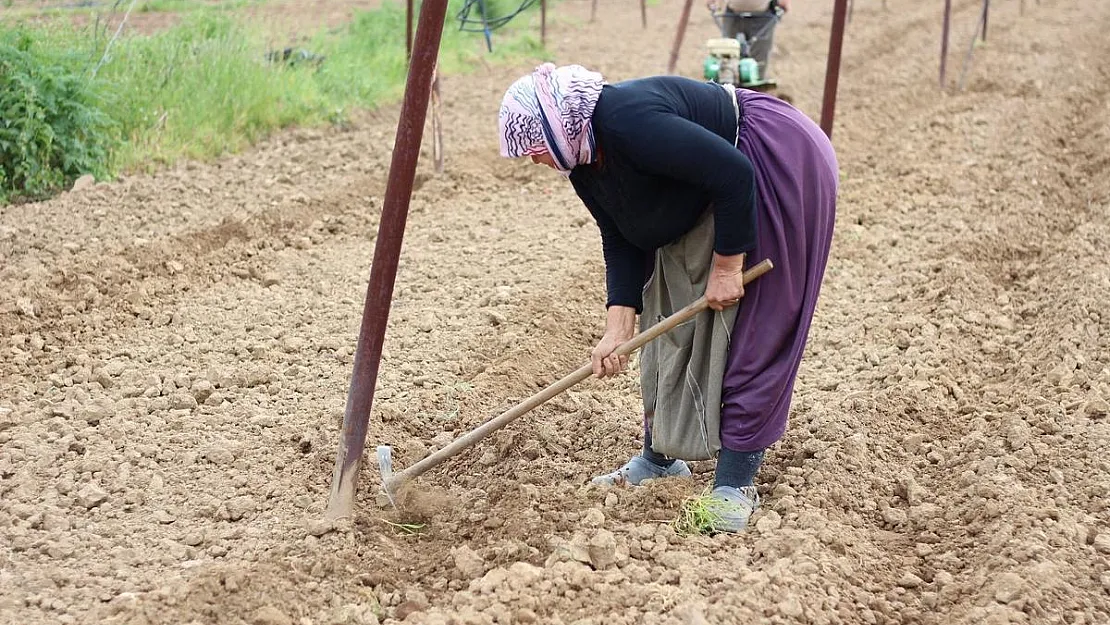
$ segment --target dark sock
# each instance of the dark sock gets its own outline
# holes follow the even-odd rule
[[[651,436],[650,429],[645,428],[644,445],[642,455],[643,457],[654,464],[663,468],[669,468],[675,461],[675,459],[664,456],[653,451],[651,447]]]
[[[753,485],[755,476],[761,464],[764,454],[764,450],[748,452],[734,451],[722,447],[717,462],[714,483],[714,487],[727,486],[739,488]]]

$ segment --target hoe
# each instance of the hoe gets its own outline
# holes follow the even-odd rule
[[[592,373],[592,365],[588,363],[496,417],[487,421],[473,430],[457,438],[449,444],[402,471],[393,473],[392,448],[386,445],[378,446],[376,450],[382,481],[382,489],[392,504],[396,505],[395,497],[405,485],[417,477],[463,451],[475,445],[493,433],[537,407],[588,378]],[[688,321],[707,308],[707,302],[704,296],[621,345],[614,353],[618,355],[629,355],[649,342]],[[772,269],[771,260],[765,259],[744,272],[743,283],[747,284]]]

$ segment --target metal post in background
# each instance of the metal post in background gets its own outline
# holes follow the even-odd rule
[[[432,80],[444,25],[448,0],[424,0],[421,8],[390,167],[360,328],[326,516],[333,519],[350,516],[354,508],[357,479],[364,449],[400,254],[427,111]]]
[[[827,136],[831,138],[833,129],[843,42],[848,0],[835,0],[832,28],[831,32],[822,107],[821,111],[820,126]]]
[[[946,81],[946,70],[948,53],[952,0],[945,0],[944,7],[942,27],[941,46],[939,72],[939,80],[940,88],[944,89]]]
[[[976,30],[973,34],[963,61],[961,72],[958,82],[958,90],[962,91],[964,89],[967,72],[970,67],[972,59],[976,41],[981,35],[985,29],[989,6],[989,0],[984,0]]]
[[[643,29],[647,29],[647,26],[646,0],[640,0],[641,20]]]
[[[680,50],[691,11],[693,0],[686,0],[683,6],[681,17],[677,26],[675,38],[667,67],[667,74],[673,74],[676,66]]]
[[[431,98],[432,118],[433,142],[433,156],[435,173],[443,173],[444,169],[443,125],[441,118],[441,99],[440,80],[437,68],[434,73]]]
[[[406,5],[406,59],[411,59],[412,49],[413,27],[413,6],[414,0],[407,0]]]

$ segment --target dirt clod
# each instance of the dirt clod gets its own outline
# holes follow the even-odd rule
[[[191,390],[193,396],[196,402],[203,403],[215,392],[215,388],[211,382],[207,380],[201,379],[193,383]]]
[[[613,566],[616,562],[617,543],[615,537],[612,532],[603,529],[597,530],[589,540],[588,547],[588,555],[590,564],[596,569],[603,570]]]
[[[171,524],[176,521],[176,517],[172,514],[164,510],[156,510],[152,516],[158,523],[163,524]]]
[[[104,503],[109,498],[109,493],[105,490],[94,484],[87,484],[78,491],[76,498],[78,503],[82,506],[89,509],[96,507]]]
[[[1093,419],[1099,419],[1107,417],[1110,413],[1110,404],[1106,400],[1099,398],[1087,401],[1082,408],[1082,413],[1086,416]]]
[[[418,439],[409,439],[400,445],[398,450],[403,458],[410,464],[416,463],[428,455],[428,448],[423,442]]]
[[[1021,577],[1013,573],[1003,573],[995,582],[995,587],[994,596],[995,600],[1001,603],[1009,603],[1020,597],[1023,593],[1025,582]]]
[[[587,511],[582,520],[582,525],[589,527],[599,527],[605,523],[605,515],[599,508],[592,508]]]
[[[782,518],[775,510],[767,510],[759,516],[755,523],[755,529],[761,533],[767,533],[772,532],[780,528],[782,524]]]
[[[317,518],[309,520],[306,524],[306,530],[309,536],[319,537],[335,530],[336,528],[336,523],[329,519]]]
[[[402,621],[409,621],[410,617],[413,619],[412,622],[417,622],[423,616],[422,612],[428,607],[424,604],[416,601],[407,601],[402,603],[395,609],[394,614],[395,618]]]
[[[247,496],[240,496],[230,500],[226,503],[228,518],[231,521],[237,521],[242,519],[255,510],[256,504],[254,498]]]
[[[251,621],[252,625],[292,625],[293,621],[286,613],[273,606],[265,606],[256,610],[251,616]]]
[[[1110,532],[1100,532],[1094,539],[1092,543],[1094,548],[1099,554],[1110,555]]]
[[[904,588],[919,588],[924,582],[921,577],[914,573],[910,572],[906,572],[898,580],[898,585]]]
[[[444,489],[421,482],[405,484],[394,496],[394,501],[402,517],[408,522],[428,522],[443,512],[452,510],[456,504],[454,498]]]
[[[465,579],[473,579],[479,577],[485,573],[485,563],[482,557],[467,546],[463,545],[452,550],[452,556],[455,566]]]
[[[177,393],[172,396],[170,400],[170,408],[177,410],[194,410],[198,405],[197,399],[192,395],[185,393]]]
[[[213,446],[205,451],[204,456],[209,462],[218,466],[224,466],[229,465],[233,462],[235,458],[234,454],[231,450],[221,446]]]

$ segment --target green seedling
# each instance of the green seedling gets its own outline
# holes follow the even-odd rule
[[[395,523],[382,518],[382,521],[391,527],[400,534],[409,535],[415,535],[420,534],[425,527],[425,524],[411,523]]]
[[[449,387],[446,394],[446,401],[452,404],[452,409],[437,416],[444,421],[452,420],[458,416],[461,408],[459,397],[459,393],[467,393],[473,390],[473,385],[465,382],[459,382]]]
[[[702,494],[684,499],[679,515],[671,524],[677,534],[685,536],[709,534],[715,532],[714,528],[719,527],[729,504],[723,501],[710,497],[710,490],[706,489]]]

